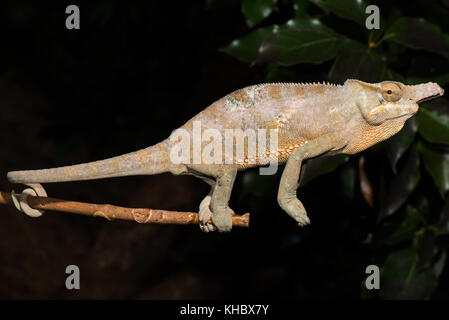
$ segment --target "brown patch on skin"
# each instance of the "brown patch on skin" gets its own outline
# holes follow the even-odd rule
[[[132,154],[126,154],[122,156],[122,159],[126,161],[130,160],[132,156]]]
[[[320,136],[313,135],[309,135],[311,134],[305,136],[306,140],[307,141],[311,141],[319,137]]]
[[[193,121],[189,121],[180,128],[183,128],[191,132],[193,129]],[[181,138],[178,138],[180,139],[174,142],[177,142],[181,141]],[[205,110],[207,110],[206,108]]]
[[[235,92],[229,95],[235,100],[241,102],[241,103],[246,105],[246,104],[250,103],[249,97],[245,91],[245,90],[240,89]]]
[[[298,86],[295,87],[295,92],[299,99],[301,99],[303,97],[304,93],[302,89],[303,88],[301,88]]]
[[[138,159],[141,163],[148,163],[149,161],[149,155],[147,151],[148,150],[141,150],[137,152],[136,155]]]
[[[313,88],[313,93],[316,94],[324,94],[325,92],[325,87],[320,85]]]
[[[269,85],[269,94],[271,98],[276,99],[281,99],[282,97],[282,95],[281,90],[279,85]]]
[[[109,170],[112,172],[120,171],[121,169],[121,165],[120,161],[116,160],[117,161],[112,161],[109,165]]]
[[[99,170],[99,169],[96,165],[92,164],[88,164],[88,168],[89,168],[91,173],[93,174],[97,174]]]
[[[265,125],[267,129],[277,129],[278,127],[278,123],[276,122],[269,121],[271,122],[266,122]]]

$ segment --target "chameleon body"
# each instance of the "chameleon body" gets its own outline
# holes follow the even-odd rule
[[[340,153],[354,154],[390,137],[401,130],[406,120],[417,112],[419,102],[443,95],[443,89],[436,83],[410,85],[389,81],[370,83],[349,79],[342,85],[325,84],[279,83],[260,84],[237,90],[215,102],[180,127],[188,133],[193,133],[196,123],[201,123],[201,130],[214,129],[224,136],[226,129],[256,130],[277,129],[278,141],[277,150],[268,149],[252,158],[246,148],[242,157],[232,156],[231,163],[224,161],[229,155],[223,152],[221,163],[195,163],[191,152],[186,163],[175,163],[171,161],[170,152],[176,143],[171,139],[167,139],[153,146],[134,152],[105,160],[71,166],[50,169],[8,172],[9,182],[30,184],[85,180],[132,175],[148,175],[170,172],[174,174],[189,174],[199,177],[211,185],[211,192],[200,204],[199,216],[201,229],[205,231],[217,230],[223,232],[231,230],[233,212],[228,205],[237,171],[250,167],[266,165],[275,158],[280,163],[286,163],[278,190],[278,204],[301,226],[311,223],[303,206],[296,194],[302,164],[306,159]],[[208,141],[200,141],[201,151],[206,147]]]

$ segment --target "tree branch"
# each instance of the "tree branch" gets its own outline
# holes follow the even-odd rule
[[[130,208],[122,207],[106,204],[94,204],[63,200],[49,197],[28,196],[27,201],[30,207],[35,209],[55,211],[60,211],[97,217],[98,216],[103,217],[109,220],[117,219],[126,220],[133,220],[140,223],[175,224],[199,224],[198,214],[193,212],[185,212],[140,208]],[[249,227],[249,212],[242,215],[233,215],[232,220],[233,226],[240,227]],[[0,204],[12,205],[13,201],[10,193],[0,192]],[[15,195],[20,198],[20,193]]]

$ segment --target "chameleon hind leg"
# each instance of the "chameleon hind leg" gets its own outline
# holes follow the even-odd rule
[[[217,228],[219,232],[230,232],[232,228],[232,215],[234,215],[234,211],[228,205],[232,191],[233,186],[237,173],[237,166],[233,165],[223,165],[219,167],[217,174],[216,183],[211,195],[210,208],[212,212],[212,222]]]
[[[204,232],[208,232],[215,231],[217,230],[216,226],[212,223],[211,224],[210,220],[212,217],[212,212],[210,208],[211,195],[213,191],[213,187],[210,192],[201,202],[199,208],[199,213],[200,229]]]
[[[234,211],[230,208],[228,204],[232,191],[233,186],[237,173],[237,167],[234,165],[223,165],[215,167],[215,169],[206,173],[193,173],[193,175],[200,178],[211,185],[211,190],[208,196],[204,198],[200,205],[199,216],[201,230],[208,232],[217,230],[220,232],[229,232],[232,228],[232,215],[234,215]],[[215,180],[205,175],[215,176]],[[212,224],[208,222],[211,220]]]
[[[281,208],[294,219],[296,220],[299,226],[304,226],[310,223],[310,220],[302,203],[297,197],[297,187],[298,189],[302,162],[306,159],[318,156],[332,149],[335,145],[332,136],[322,136],[322,137],[312,140],[300,147],[295,149],[290,155],[288,159],[281,178],[278,194],[278,202]]]
[[[215,187],[215,180],[209,177],[196,174],[193,175],[208,183],[212,187],[209,193],[201,202],[199,206],[199,211],[198,216],[199,214],[200,229],[204,232],[209,232],[217,230],[217,229],[213,223],[209,223],[212,216],[212,212],[210,208],[211,197]]]

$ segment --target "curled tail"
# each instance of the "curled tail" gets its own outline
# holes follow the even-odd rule
[[[13,183],[44,183],[74,181],[89,180],[134,175],[149,175],[156,174],[168,171],[169,159],[168,143],[164,141],[153,146],[134,152],[103,160],[82,164],[49,169],[17,171],[9,172],[7,175],[8,180]]]

